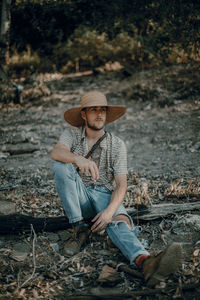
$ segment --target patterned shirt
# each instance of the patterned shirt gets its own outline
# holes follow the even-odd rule
[[[95,185],[104,187],[111,191],[113,190],[114,186],[114,176],[120,174],[127,174],[127,153],[125,144],[122,140],[111,133],[108,132],[106,137],[102,140],[100,144],[95,151],[91,154],[91,159],[96,162],[99,169],[99,179],[94,183],[91,176],[81,173],[80,174],[85,185],[88,187],[95,184]],[[70,149],[71,152],[84,156],[86,156],[88,152],[88,146],[85,131],[85,127],[70,127],[65,130],[62,134],[59,140],[59,143],[63,144]]]

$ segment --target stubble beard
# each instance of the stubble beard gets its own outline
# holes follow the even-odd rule
[[[99,131],[103,129],[105,124],[105,121],[102,126],[98,127],[89,123],[87,119],[86,123],[87,127],[92,130],[97,131]]]

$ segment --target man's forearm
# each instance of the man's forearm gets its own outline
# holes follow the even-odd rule
[[[75,163],[76,165],[76,160],[78,156],[78,155],[71,152],[70,150],[55,146],[52,150],[51,153],[51,157],[53,160],[60,161],[66,163]]]
[[[65,163],[72,163],[76,165],[81,171],[83,173],[87,174],[89,173],[94,181],[95,183],[99,178],[99,171],[97,166],[95,162],[89,159],[87,159],[80,155],[72,153],[68,148],[61,144],[58,144],[52,149],[51,154],[51,158],[56,161],[59,161]]]
[[[114,214],[122,202],[123,202],[126,191],[126,186],[117,186],[113,192],[111,196],[110,203],[107,208],[113,212],[113,216]]]

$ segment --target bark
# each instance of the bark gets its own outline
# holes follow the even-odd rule
[[[68,228],[72,226],[69,223],[67,218],[63,216],[59,217],[36,217],[18,214],[12,214],[10,215],[1,215],[0,218],[0,234],[11,234],[26,233],[31,231],[31,224],[33,225],[35,232],[50,231],[50,232],[67,229]]]
[[[128,213],[132,216],[134,220],[138,220],[147,221],[153,220],[169,216],[178,213],[186,213],[190,211],[196,211],[194,210],[200,211],[200,202],[193,202],[189,203],[183,203],[179,204],[167,203],[155,205],[152,205],[148,210],[140,211],[136,211],[136,210],[132,208],[128,209]]]
[[[9,55],[10,25],[10,20],[11,0],[1,0],[0,3],[0,92],[1,98],[0,96],[0,101],[4,103],[14,102],[16,104],[20,103],[20,96],[18,90],[10,80],[8,76],[7,67],[7,66],[9,62]]]
[[[0,34],[0,64],[1,68],[0,69],[0,80],[5,79],[6,73],[6,64],[8,63],[9,51],[9,38],[10,18],[10,12],[11,0],[2,0],[0,8],[1,10],[0,14],[1,14]]]
[[[31,224],[33,225],[35,232],[50,231],[54,231],[63,230],[71,227],[68,221],[67,217],[63,216],[57,217],[36,217],[24,215],[16,214],[12,214],[10,215],[0,215],[0,234],[8,234],[15,233],[30,232],[31,228]],[[138,215],[135,209],[129,209],[128,212],[132,217],[135,222],[139,220],[146,221],[153,220],[161,218],[166,217],[175,213],[179,213],[188,212],[194,210],[200,210],[200,202],[193,202],[195,203],[171,204],[164,204],[154,205],[150,208],[148,212],[145,210],[143,215]],[[88,222],[91,220],[87,220]]]

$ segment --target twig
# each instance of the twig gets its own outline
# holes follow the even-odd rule
[[[100,300],[112,300],[110,299],[116,300],[127,299],[125,298],[132,299],[136,299],[141,296],[149,296],[153,295],[162,294],[164,293],[164,290],[160,289],[145,289],[147,290],[142,290],[125,293],[108,292],[106,295],[105,292],[99,293],[95,295],[91,294],[87,294],[83,295],[79,294],[70,296],[67,296],[67,299],[70,300],[95,300],[99,299]]]
[[[118,267],[118,270],[129,274],[129,275],[133,275],[131,276],[138,278],[143,279],[143,275],[139,272],[138,271],[131,268],[126,265],[122,264],[121,263]]]
[[[31,275],[20,287],[21,288],[27,284],[30,280],[34,278],[35,273],[36,269],[36,263],[35,248],[35,244],[37,237],[37,236],[34,229],[32,223],[31,226],[31,233],[32,231],[34,236],[33,239],[32,247],[33,263],[33,271]]]

